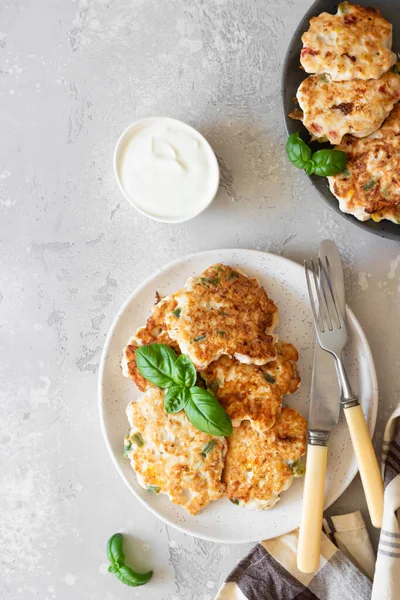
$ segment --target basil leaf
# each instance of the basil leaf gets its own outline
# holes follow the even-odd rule
[[[108,540],[107,547],[106,551],[108,560],[112,563],[112,566],[119,566],[125,562],[125,558],[123,550],[123,537],[121,533],[116,533]]]
[[[175,363],[174,366],[172,377],[176,384],[182,387],[191,387],[195,385],[197,376],[195,368],[192,362],[186,355],[181,354]]]
[[[108,572],[111,573],[116,573],[119,569],[119,567],[117,566],[110,565],[108,568]]]
[[[310,160],[306,165],[304,168],[305,171],[307,175],[312,175],[315,171],[315,164],[313,160]]]
[[[190,394],[189,389],[183,388],[176,384],[175,384],[169,388],[165,396],[164,401],[164,407],[167,413],[175,413],[180,411],[186,406],[190,399]]]
[[[307,165],[311,158],[311,150],[307,144],[301,139],[298,132],[296,132],[291,134],[288,138],[286,145],[286,149],[287,155],[291,163],[295,165],[296,167],[301,169],[305,169]]]
[[[177,359],[175,352],[169,346],[162,344],[152,344],[147,346],[143,346],[136,349],[136,361],[138,369],[142,376],[148,381],[161,388],[167,388],[174,384],[173,377],[174,365]]]
[[[129,586],[135,587],[143,585],[147,583],[151,578],[153,574],[152,570],[143,574],[135,573],[129,566],[122,565],[119,569],[115,574],[120,581],[125,584]]]
[[[211,393],[204,389],[194,385],[190,390],[190,399],[184,410],[190,422],[200,431],[216,436],[230,436],[232,433],[232,422],[222,407]]]
[[[312,161],[314,164],[314,173],[319,176],[328,176],[335,175],[345,170],[347,162],[347,155],[345,152],[328,149],[316,151],[312,156]]]

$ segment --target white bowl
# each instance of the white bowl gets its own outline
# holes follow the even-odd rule
[[[154,220],[167,223],[179,223],[187,221],[195,217],[205,210],[210,205],[217,193],[220,179],[218,162],[214,152],[211,146],[205,138],[194,128],[179,120],[165,117],[148,117],[134,122],[121,134],[116,145],[114,153],[114,171],[120,190],[124,196],[138,212]],[[131,137],[135,130],[146,125],[154,124],[159,122],[166,124],[179,124],[180,128],[186,130],[197,137],[202,141],[206,150],[210,164],[210,192],[206,195],[201,203],[193,205],[193,212],[181,217],[166,217],[160,218],[146,211],[135,202],[134,198],[127,194],[121,180],[120,170],[122,155],[123,151],[128,140]]]

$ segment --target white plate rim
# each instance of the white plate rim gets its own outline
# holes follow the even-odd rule
[[[220,252],[244,253],[257,255],[270,256],[275,260],[288,264],[291,268],[302,269],[300,264],[288,258],[272,253],[253,249],[237,248],[217,248],[208,250],[191,253],[173,260],[160,267],[138,285],[123,303],[114,318],[107,334],[101,356],[98,380],[98,404],[101,429],[109,455],[120,476],[135,498],[148,510],[161,521],[185,534],[216,543],[235,544],[258,542],[260,538],[236,539],[231,538],[228,540],[204,533],[196,533],[172,521],[156,510],[142,498],[136,492],[124,474],[112,448],[107,434],[104,415],[103,392],[103,379],[107,353],[115,330],[121,317],[131,302],[148,284],[157,279],[159,275],[172,268],[180,263]],[[361,325],[347,304],[346,309],[359,336],[365,351],[368,361],[372,368],[370,375],[372,382],[369,423],[369,430],[372,438],[375,428],[379,401],[378,392],[378,385],[375,364],[370,346]],[[347,484],[334,495],[328,505],[324,505],[324,511],[335,502],[346,490],[354,479],[358,472],[358,468],[354,467],[350,472]],[[293,529],[291,527],[285,534]]]

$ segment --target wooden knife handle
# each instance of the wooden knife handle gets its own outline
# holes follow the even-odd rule
[[[308,444],[305,480],[304,487],[300,528],[298,544],[297,563],[298,569],[304,573],[312,573],[317,570],[320,559],[320,547],[321,543],[325,480],[327,459],[327,447]]]
[[[364,416],[361,405],[358,404],[344,409],[345,414],[363,486],[371,521],[374,527],[381,528],[383,519],[384,493],[383,482],[367,425]]]

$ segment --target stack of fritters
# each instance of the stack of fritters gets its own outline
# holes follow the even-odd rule
[[[300,109],[292,113],[293,118],[299,118],[310,133],[313,139],[329,142],[348,155],[347,170],[329,178],[330,189],[339,201],[340,209],[363,221],[372,218],[379,220],[385,218],[398,222],[400,199],[398,175],[400,167],[397,139],[392,135],[393,125],[400,124],[400,114],[396,106],[400,99],[400,78],[396,55],[392,50],[392,26],[375,8],[367,8],[345,2],[339,5],[337,14],[323,13],[311,19],[309,30],[302,36],[303,46],[300,59],[302,69],[313,74],[302,82],[297,92],[297,99]],[[391,128],[381,126],[391,114]],[[387,186],[385,173],[395,179]],[[381,143],[376,144],[376,133],[379,128]],[[361,143],[354,138],[362,138]]]
[[[151,491],[168,494],[172,501],[185,507],[193,515],[211,501],[225,494],[236,504],[259,509],[272,508],[279,498],[279,493],[288,488],[295,474],[294,465],[305,452],[306,420],[293,409],[282,408],[282,397],[296,390],[300,382],[296,366],[297,352],[291,344],[279,341],[274,331],[278,323],[278,309],[256,279],[228,266],[216,263],[198,277],[189,278],[182,289],[172,295],[157,301],[145,326],[139,329],[125,348],[122,363],[123,373],[134,381],[144,397],[128,406],[128,416],[132,428],[125,441],[125,452],[138,476],[139,483]],[[214,394],[232,420],[234,431],[229,438],[214,437],[200,432],[191,425],[184,412],[168,415],[163,408],[164,391],[154,387],[141,376],[136,366],[135,353],[137,346],[159,343],[170,345],[177,353],[185,353],[196,367],[201,384]]]

